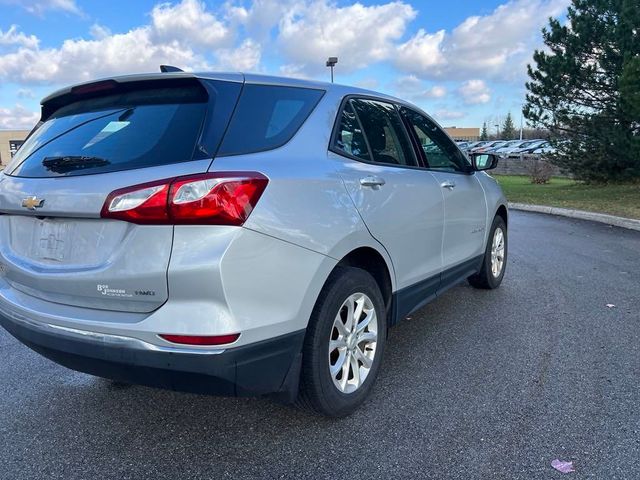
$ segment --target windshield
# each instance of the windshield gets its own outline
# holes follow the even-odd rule
[[[136,102],[136,95],[128,94],[126,98],[115,96],[109,102],[109,97],[88,101],[77,102],[62,109],[38,127],[17,153],[5,173],[21,177],[49,177],[93,174],[147,167],[192,160],[208,104],[200,98],[196,101],[188,97],[185,102],[155,104],[149,103],[150,93],[147,89],[142,96],[145,100]],[[164,91],[160,89],[156,93],[161,100]]]

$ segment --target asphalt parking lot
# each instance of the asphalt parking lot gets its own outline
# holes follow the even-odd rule
[[[640,479],[640,233],[586,222],[512,211],[510,227],[510,257],[503,286],[494,292],[478,291],[465,285],[455,288],[391,331],[382,371],[370,402],[349,418],[328,421],[264,399],[233,399],[188,395],[118,384],[76,373],[43,359],[0,330],[0,479],[314,478],[555,479]],[[573,461],[577,472],[564,475],[553,470],[549,463],[556,458]]]

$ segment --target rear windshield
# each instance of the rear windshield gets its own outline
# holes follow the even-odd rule
[[[166,88],[148,89],[75,102],[60,109],[39,126],[19,150],[5,173],[21,177],[54,177],[93,174],[155,166],[192,160],[198,141],[207,109],[207,95],[203,88],[190,87],[177,89]]]
[[[277,148],[288,142],[295,134],[308,117],[324,94],[323,90],[293,87],[245,84],[245,86],[221,146],[218,152],[218,156],[227,155],[236,155],[263,151]]]

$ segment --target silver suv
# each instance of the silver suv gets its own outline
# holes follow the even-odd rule
[[[465,278],[476,288],[495,289],[503,279],[507,250],[507,203],[496,181],[482,171],[495,167],[498,158],[486,154],[467,157],[429,116],[409,103],[381,94],[344,86],[254,75],[169,73],[117,77],[62,89],[42,101],[42,119],[0,177],[0,324],[25,345],[66,367],[106,378],[176,390],[227,395],[273,395],[330,416],[350,414],[369,394],[381,365],[388,328]]]

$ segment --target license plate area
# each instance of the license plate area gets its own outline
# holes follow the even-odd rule
[[[99,219],[79,219],[54,217],[40,218],[28,216],[0,216],[0,255],[5,257],[15,264],[23,267],[41,270],[50,267],[56,269],[63,268],[66,272],[70,269],[82,270],[104,268],[107,262],[115,262],[113,256],[130,251],[125,246],[129,224],[122,222],[110,222]]]
[[[68,259],[73,239],[73,225],[65,221],[45,219],[41,219],[35,224],[32,238],[31,251],[31,258],[48,261],[63,262]]]

